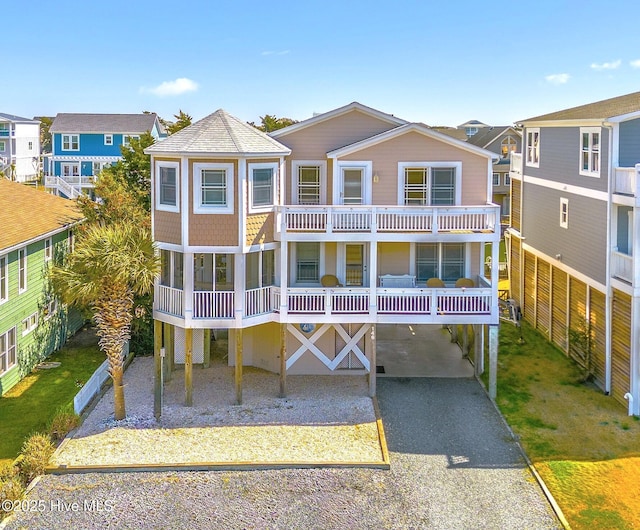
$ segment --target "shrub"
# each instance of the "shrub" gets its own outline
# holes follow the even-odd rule
[[[59,409],[56,413],[51,422],[49,428],[49,434],[52,440],[57,443],[63,440],[68,433],[79,425],[79,416],[74,413],[64,409]]]
[[[21,499],[24,493],[24,485],[20,476],[19,470],[13,463],[1,465],[0,468],[0,519],[10,513],[10,511],[5,509],[6,505],[4,501],[16,501]]]
[[[44,474],[45,469],[55,449],[53,442],[48,434],[39,433],[35,433],[28,438],[24,443],[22,449],[22,458],[19,463],[22,476],[27,484],[37,476]]]

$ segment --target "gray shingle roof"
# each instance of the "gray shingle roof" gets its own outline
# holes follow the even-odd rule
[[[222,108],[213,113],[146,149],[146,153],[189,153],[241,155],[246,154],[256,154],[285,155],[290,153],[290,149],[247,123],[229,114]]]
[[[608,99],[563,110],[522,120],[518,123],[533,121],[579,120],[582,119],[606,119],[638,111],[640,111],[640,92],[633,93]]]
[[[6,120],[14,122],[22,122],[35,123],[39,123],[39,121],[37,120],[22,117],[6,113],[0,113],[0,120]]]
[[[489,127],[480,129],[478,133],[468,138],[467,142],[471,144],[479,146],[484,148],[501,135],[510,129],[510,126],[493,126]]]
[[[96,114],[74,113],[59,113],[55,118],[50,128],[50,132],[55,133],[142,133],[152,130],[157,118],[155,113],[143,114]]]

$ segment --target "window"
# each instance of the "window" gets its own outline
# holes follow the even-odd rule
[[[465,134],[469,137],[470,137],[478,133],[478,127],[465,127]]]
[[[129,146],[132,139],[133,140],[139,140],[141,136],[137,135],[123,135],[123,145],[125,146]]]
[[[292,164],[293,181],[292,186],[292,203],[300,205],[317,205],[326,203],[325,188],[326,162],[322,161],[294,161]]]
[[[33,150],[33,143],[34,142],[30,141],[28,143],[28,149],[29,151]]]
[[[233,198],[234,166],[230,163],[218,163],[214,164],[208,163],[194,164],[194,212],[202,214],[205,213],[233,213],[234,209]]]
[[[26,291],[27,287],[27,259],[26,248],[18,249],[18,289],[20,293]]]
[[[6,150],[6,142],[4,141],[0,141],[0,150],[1,152],[5,152]]]
[[[591,127],[587,128],[580,128],[581,140],[581,156],[580,175],[598,177],[600,176],[600,128]]]
[[[277,171],[278,165],[275,163],[267,164],[249,164],[249,206],[249,211],[273,206],[276,202],[276,193]]]
[[[401,163],[399,165],[399,204],[406,205],[453,205],[460,201],[458,180],[461,172],[461,163],[457,162],[419,163]]]
[[[156,200],[156,209],[164,211],[179,212],[179,200],[178,171],[179,166],[178,162],[158,162],[156,168],[156,184],[155,188]]]
[[[539,149],[540,129],[527,129],[527,142],[526,159],[526,163],[528,166],[539,167]]]
[[[16,329],[13,328],[2,335],[0,335],[0,374],[2,374],[11,368],[16,365]]]
[[[61,169],[62,177],[69,177],[80,176],[80,165],[77,163],[61,163]]]
[[[506,186],[510,186],[511,182],[510,174],[509,173],[505,173],[504,176],[504,185]]]
[[[44,240],[44,257],[45,261],[50,261],[52,258],[53,253],[52,244],[52,238],[48,238]]]
[[[32,331],[37,327],[38,319],[38,313],[34,313],[23,320],[21,324],[22,336],[26,335]]]
[[[298,284],[319,284],[321,275],[320,270],[321,259],[320,252],[320,242],[298,242],[295,247],[295,282]]]
[[[44,318],[46,321],[53,317],[57,313],[58,307],[58,301],[54,296],[50,296],[48,301],[43,310]]]
[[[501,142],[501,154],[502,158],[506,158],[510,156],[510,152],[511,153],[516,151],[517,145],[516,139],[511,136],[506,136]]]
[[[493,173],[493,186],[499,186],[500,184],[500,174],[498,173]]]
[[[183,254],[179,252],[174,252],[162,249],[160,252],[161,264],[160,284],[164,286],[171,287],[178,289],[183,289]]]
[[[417,282],[426,282],[429,278],[436,277],[442,279],[443,281],[452,283],[460,278],[465,277],[465,245],[462,243],[417,243],[415,247],[415,273]]]
[[[7,256],[0,256],[0,304],[8,300],[8,263]]]
[[[234,291],[234,254],[215,254],[215,291]]]
[[[564,198],[560,198],[560,226],[563,228],[568,229],[568,199]]]
[[[98,176],[101,171],[106,167],[110,167],[108,166],[112,165],[108,162],[100,162],[94,161],[92,164],[92,172],[93,176]]]
[[[246,273],[245,284],[247,290],[270,286],[275,284],[275,252],[272,250],[266,250],[259,252],[253,252],[246,255]]]
[[[110,146],[113,145],[113,135],[111,134],[105,134],[104,137],[104,145]]]
[[[62,150],[67,151],[79,151],[79,135],[75,134],[62,134]]]

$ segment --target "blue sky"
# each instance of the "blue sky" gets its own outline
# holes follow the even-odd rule
[[[411,121],[454,126],[473,118],[498,126],[537,115],[640,90],[640,2],[633,0],[598,2],[588,0],[484,1],[407,1],[349,0],[247,1],[237,0],[125,1],[60,0],[44,3],[6,2],[2,9],[4,53],[1,111],[28,117],[68,112],[132,113],[150,110],[169,120],[180,108],[197,120],[220,108],[250,122],[267,113],[299,120],[356,101]]]

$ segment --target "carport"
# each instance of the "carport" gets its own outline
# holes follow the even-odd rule
[[[415,324],[377,324],[377,344],[376,355],[377,377],[474,377],[474,368],[469,359],[463,356],[462,350],[459,345],[451,340],[451,334],[449,330],[439,325]]]

